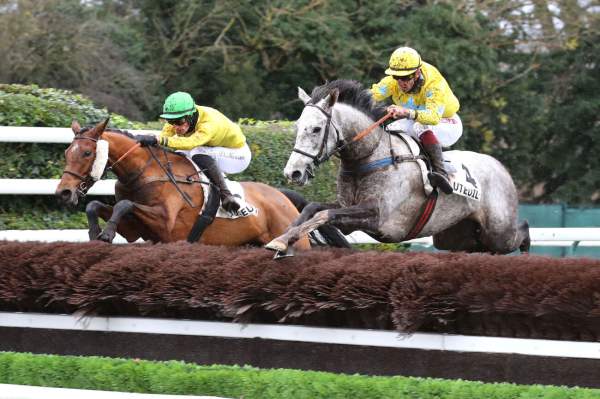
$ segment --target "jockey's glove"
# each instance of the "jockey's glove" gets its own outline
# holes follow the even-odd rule
[[[158,140],[156,136],[154,135],[139,135],[137,136],[136,137],[136,141],[142,146],[154,146],[158,145]]]

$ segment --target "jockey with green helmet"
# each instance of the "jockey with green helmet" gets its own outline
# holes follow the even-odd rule
[[[448,147],[455,143],[462,135],[462,123],[457,113],[459,109],[459,102],[453,93],[449,85],[436,67],[423,61],[417,51],[408,47],[400,47],[393,52],[390,58],[389,67],[385,72],[388,76],[372,86],[371,93],[376,101],[382,101],[391,96],[394,105],[387,107],[393,117],[400,120],[388,125],[388,130],[401,130],[421,142],[431,161],[432,169],[429,178],[432,184],[448,194],[452,193],[453,189],[443,162],[442,147]]]
[[[219,190],[223,207],[230,212],[236,212],[240,205],[227,187],[222,171],[229,174],[240,173],[248,167],[251,159],[251,153],[240,127],[214,108],[196,105],[191,95],[185,92],[175,92],[167,97],[163,106],[163,113],[159,116],[166,121],[159,137],[151,135],[138,136],[138,142],[144,146],[153,146],[159,144],[185,154],[203,171],[208,178]]]

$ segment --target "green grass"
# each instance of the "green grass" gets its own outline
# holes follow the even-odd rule
[[[348,398],[373,399],[392,398],[447,399],[501,399],[516,398],[523,399],[546,398],[558,399],[567,398],[600,398],[600,390],[534,385],[530,386],[501,383],[494,384],[457,380],[399,377],[388,377],[336,374],[332,373],[283,369],[262,369],[246,366],[202,366],[178,361],[160,362],[90,357],[36,355],[23,353],[0,352],[0,383],[69,388],[164,394],[195,395],[210,395],[231,398],[258,399],[282,399],[286,398],[303,399],[344,399]]]

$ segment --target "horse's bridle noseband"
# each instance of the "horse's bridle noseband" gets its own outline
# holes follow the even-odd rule
[[[343,138],[342,139],[338,129],[332,121],[332,113],[327,112],[321,107],[315,104],[308,103],[304,106],[310,106],[316,108],[324,114],[327,118],[325,130],[319,151],[316,155],[310,154],[298,148],[294,147],[292,151],[301,154],[310,158],[313,160],[315,166],[319,166],[320,164],[325,162],[333,155],[339,152],[346,144]],[[327,152],[327,143],[331,125],[336,133],[336,145],[331,152]]]
[[[87,191],[91,188],[95,181],[91,176],[91,168],[87,175],[84,176],[69,170],[65,168],[63,171],[63,174],[68,174],[73,176],[77,178],[81,181],[76,189],[76,193],[81,197],[86,197]],[[94,138],[82,136],[75,136],[73,140],[90,140],[97,143],[98,140]]]

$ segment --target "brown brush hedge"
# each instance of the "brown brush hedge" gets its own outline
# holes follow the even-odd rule
[[[263,323],[279,323],[356,328],[391,329],[408,333],[419,331],[516,337],[600,341],[600,260],[531,256],[499,256],[456,253],[385,253],[327,249],[309,251],[281,261],[272,260],[272,253],[259,248],[234,248],[177,243],[152,245],[146,244],[111,245],[100,243],[28,243],[0,242],[0,311],[66,313],[82,312],[100,315],[143,316]]]

